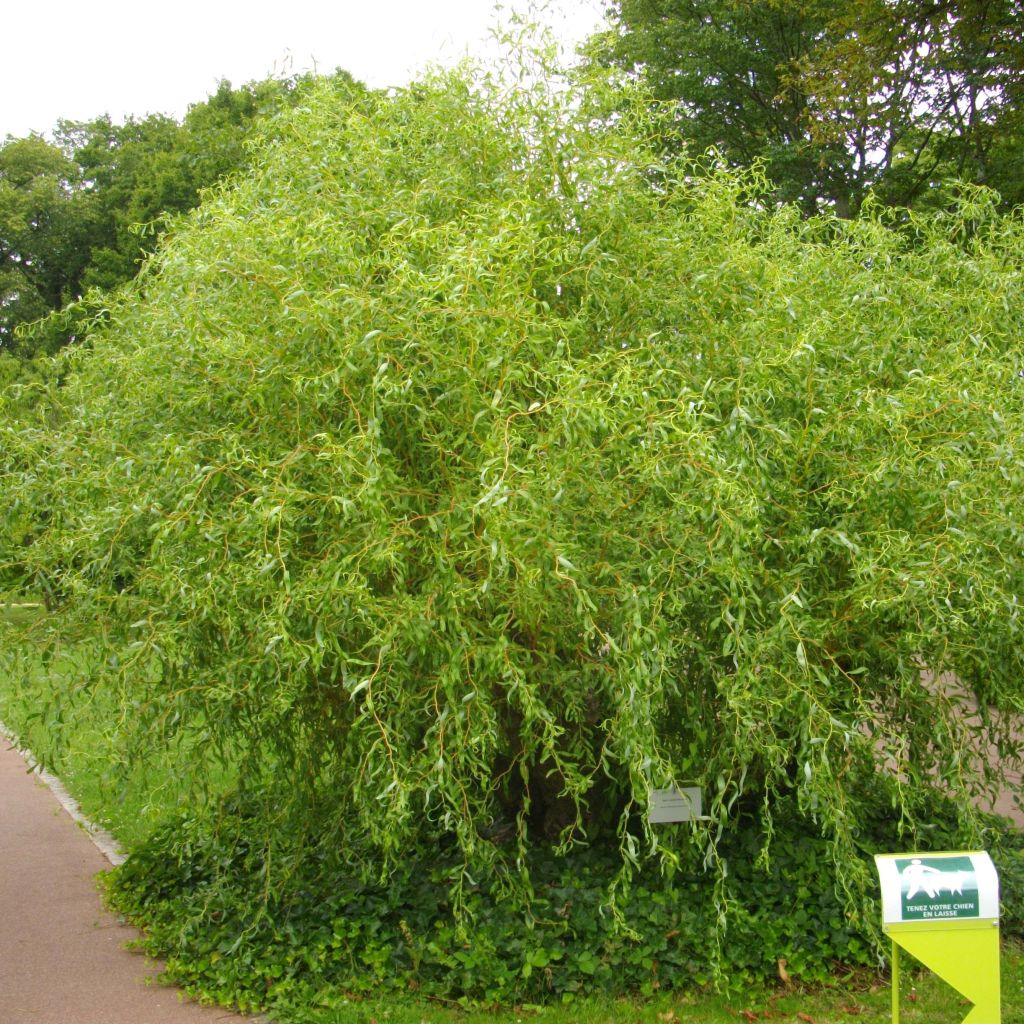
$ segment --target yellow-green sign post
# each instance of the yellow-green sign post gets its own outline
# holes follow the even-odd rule
[[[998,875],[987,853],[974,851],[877,855],[875,859],[881,885],[883,929],[892,939],[892,1024],[899,1024],[899,948],[905,949],[973,1004],[962,1024],[1000,1024],[1000,967]]]

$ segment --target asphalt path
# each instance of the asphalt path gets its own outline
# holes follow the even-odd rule
[[[177,989],[154,983],[160,966],[124,947],[140,936],[103,907],[96,883],[96,875],[111,866],[86,832],[67,815],[55,797],[6,739],[0,737],[0,1023],[9,1024],[238,1024],[245,1019],[218,1008],[203,1007],[185,1000]]]

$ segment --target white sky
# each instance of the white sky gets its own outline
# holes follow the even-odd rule
[[[0,137],[50,132],[59,118],[86,120],[107,112],[116,120],[158,112],[180,117],[190,104],[207,98],[222,77],[237,85],[274,74],[343,68],[370,86],[402,85],[428,63],[452,64],[468,54],[481,55],[487,52],[489,29],[498,20],[492,0],[179,0],[8,0],[0,17],[0,62],[6,85],[0,93]],[[575,44],[601,23],[604,0],[550,0],[543,18],[567,44]],[[513,0],[512,6],[522,10],[528,0]]]

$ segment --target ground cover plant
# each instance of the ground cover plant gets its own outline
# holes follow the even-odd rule
[[[824,988],[776,984],[750,987],[741,992],[719,993],[700,991],[661,993],[641,998],[592,998],[565,1006],[528,1004],[505,1008],[459,1009],[407,999],[361,999],[354,996],[334,1010],[310,1009],[280,1018],[283,1024],[487,1024],[732,1024],[771,1024],[886,1024],[891,1021],[891,996],[887,979],[871,972],[855,972],[836,984]],[[968,1010],[962,998],[932,974],[919,970],[905,974],[900,1018],[910,1024],[960,1024]],[[1011,1021],[1024,1010],[1024,959],[1018,946],[1007,945],[1002,962],[1003,1018]]]
[[[768,204],[760,178],[660,154],[661,121],[647,99],[595,82],[555,87],[534,67],[516,85],[470,72],[427,79],[395,96],[351,98],[327,86],[275,122],[247,174],[180,222],[140,280],[38,386],[6,388],[0,447],[11,512],[0,525],[0,587],[46,602],[30,643],[44,666],[70,645],[90,654],[80,685],[51,704],[105,694],[130,725],[127,764],[189,731],[233,781],[229,795],[193,765],[191,810],[161,823],[113,880],[111,900],[148,926],[176,976],[225,1001],[283,1007],[389,984],[468,1001],[571,999],[597,989],[648,990],[775,974],[784,958],[795,978],[825,978],[835,961],[876,963],[871,853],[881,848],[968,844],[992,847],[1008,877],[1019,877],[1013,844],[970,802],[1019,757],[1012,716],[1020,711],[1021,277],[1024,226],[981,190],[964,190],[955,210],[896,221],[878,209],[846,223]],[[653,829],[645,819],[650,790],[676,781],[702,787],[708,821]],[[9,673],[35,671],[16,626],[0,633]]]

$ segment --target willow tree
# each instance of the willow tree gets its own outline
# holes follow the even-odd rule
[[[651,858],[714,857],[743,812],[758,817],[768,858],[776,816],[796,813],[830,842],[837,876],[849,894],[864,891],[865,823],[883,809],[912,842],[927,792],[951,792],[970,832],[973,797],[999,780],[988,744],[1015,753],[1007,711],[1021,711],[1022,302],[1022,222],[997,216],[985,192],[966,192],[956,213],[890,228],[880,214],[843,222],[764,204],[758,178],[663,160],[650,104],[525,78],[522,88],[460,75],[432,78],[387,98],[353,100],[326,87],[272,125],[249,176],[212,195],[172,232],[138,284],[65,364],[44,416],[3,418],[7,499],[19,510],[2,532],[7,577],[43,595],[53,612],[35,634],[80,638],[97,665],[89,685],[119,689],[131,718],[164,734],[191,724],[235,762],[240,788],[292,807],[371,871],[435,850],[441,836],[470,864],[512,864],[536,844],[611,843],[627,866]],[[645,820],[650,790],[676,782],[700,785],[713,826],[654,831]]]

